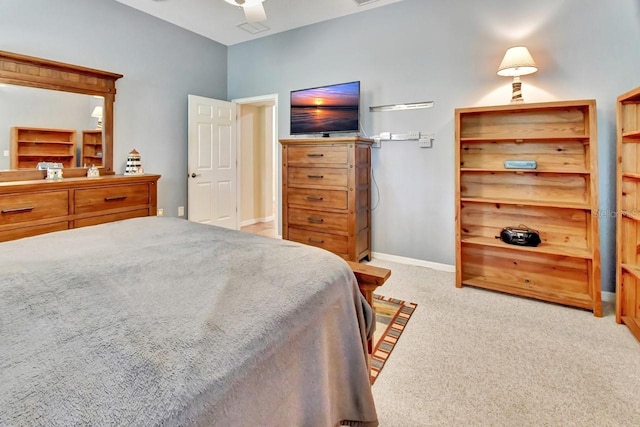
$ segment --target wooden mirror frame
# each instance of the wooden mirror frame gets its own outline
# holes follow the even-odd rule
[[[14,53],[4,51],[0,51],[0,83],[92,95],[104,97],[103,126],[104,139],[103,144],[103,155],[104,163],[100,174],[114,174],[113,167],[113,107],[116,92],[115,81],[123,75]],[[15,169],[0,172],[0,182],[7,181],[38,179],[44,179],[46,171],[39,170]],[[86,176],[86,168],[65,168],[64,177],[77,177]]]

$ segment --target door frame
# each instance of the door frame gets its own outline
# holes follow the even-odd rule
[[[273,105],[272,142],[272,152],[275,193],[274,223],[280,236],[280,227],[279,223],[281,203],[281,172],[278,153],[278,93],[265,95],[243,98],[232,99],[231,102],[237,104],[236,113],[236,145],[238,149],[237,163],[237,189],[236,193],[238,210],[237,215],[238,226],[240,229],[242,208],[241,203],[241,190],[242,186],[241,179],[241,173],[242,169],[241,158],[239,149],[241,145],[241,130],[240,119],[243,105],[262,106]]]

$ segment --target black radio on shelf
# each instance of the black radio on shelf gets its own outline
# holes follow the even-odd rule
[[[526,246],[536,246],[540,244],[541,240],[538,231],[529,228],[523,225],[519,225],[518,227],[506,227],[502,229],[500,236],[495,236],[506,243],[515,245]]]

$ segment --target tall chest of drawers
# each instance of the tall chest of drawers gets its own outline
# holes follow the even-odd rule
[[[138,217],[155,215],[157,208],[157,182],[160,175],[145,175],[133,176],[111,175],[94,178],[66,178],[55,181],[40,180],[30,181],[0,182],[0,242],[57,231]]]
[[[370,210],[371,178],[371,148],[372,140],[358,137],[342,137],[338,138],[316,138],[282,139],[282,196],[283,238],[294,241],[326,249],[350,261],[358,261],[371,258],[371,214]]]

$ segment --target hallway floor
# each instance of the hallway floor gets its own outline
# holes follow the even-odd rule
[[[274,220],[269,222],[264,222],[258,223],[243,227],[241,227],[241,231],[264,236],[269,237],[278,238],[282,238],[277,233],[276,226]]]

